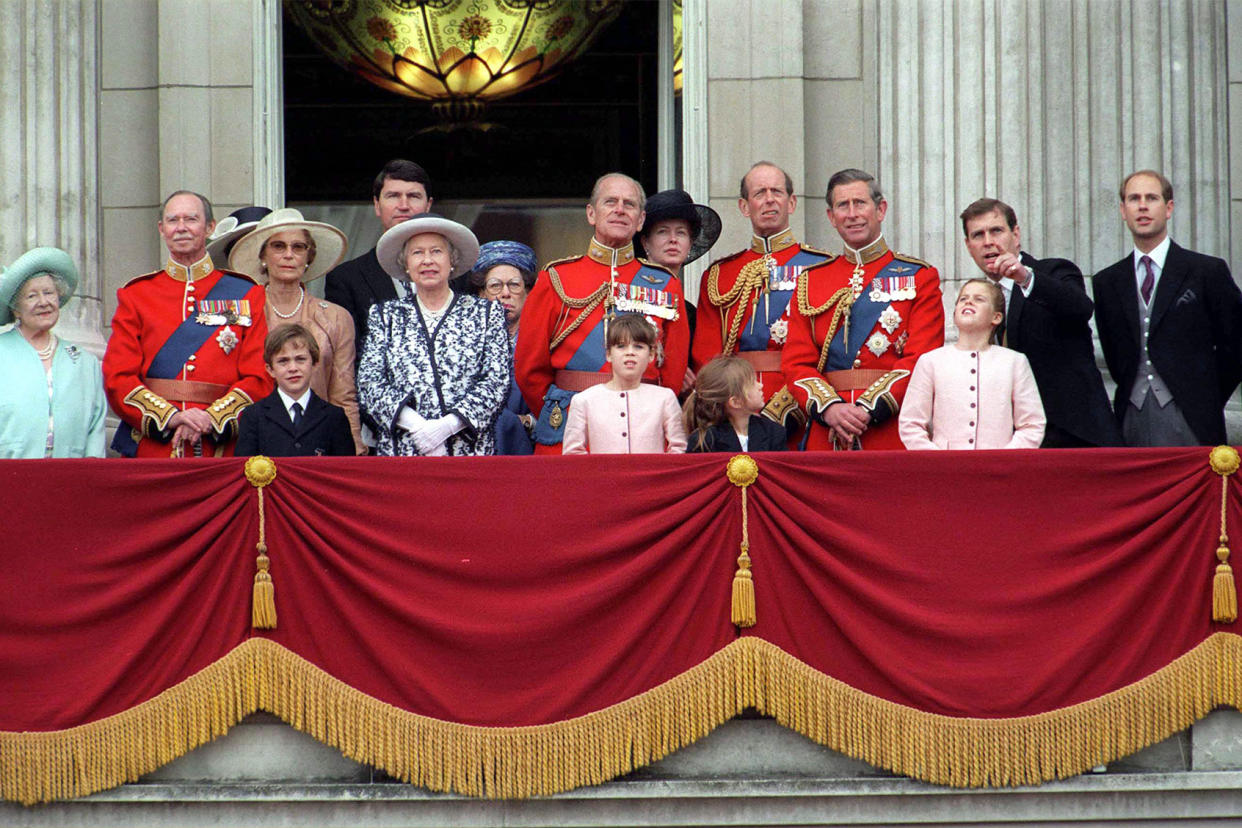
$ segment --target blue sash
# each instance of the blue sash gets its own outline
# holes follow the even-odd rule
[[[590,330],[566,365],[566,369],[596,372],[601,371],[606,363],[606,347],[604,335],[605,317],[601,316],[595,327]],[[658,290],[666,290],[669,283],[673,278],[665,269],[642,266],[629,283]],[[616,313],[632,313],[632,311],[619,311]]]
[[[830,371],[851,369],[856,355],[861,349],[884,311],[891,304],[891,300],[876,302],[870,298],[871,286],[878,280],[902,275],[912,267],[909,263],[894,259],[877,273],[871,282],[864,284],[862,293],[855,301],[851,307],[849,330],[850,338],[848,342],[844,341],[846,326],[841,325],[835,335],[830,348],[825,370]]]
[[[771,325],[784,314],[794,294],[793,290],[778,290],[772,289],[766,299],[761,293],[756,311],[743,327],[739,336],[738,351],[767,351],[771,335]],[[768,277],[773,280],[782,281],[795,280],[802,269],[824,261],[826,256],[801,250],[783,265],[777,266]]]
[[[208,339],[218,330],[219,326],[200,324],[192,316],[185,319],[160,348],[147,371],[147,377],[172,379],[178,377],[189,356],[197,352]],[[254,287],[253,283],[243,278],[224,274],[203,300],[240,300]],[[262,308],[251,308],[252,314]]]

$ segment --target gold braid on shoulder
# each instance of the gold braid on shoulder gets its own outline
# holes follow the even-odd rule
[[[826,302],[817,307],[812,307],[809,302],[807,273],[799,274],[797,282],[796,296],[799,311],[814,323],[814,318],[832,308],[828,329],[824,338],[816,371],[822,374],[826,365],[831,342],[842,319],[850,313],[854,299],[851,288],[847,285],[834,292]]]
[[[593,311],[609,294],[610,282],[604,282],[588,296],[581,298],[572,298],[566,294],[558,274],[554,267],[550,266],[547,269],[550,284],[558,297],[566,308],[581,309],[580,313],[554,337],[550,343],[549,348],[554,349],[566,339],[572,332],[578,328]]]
[[[741,268],[732,288],[723,295],[719,293],[719,265],[712,265],[706,281],[708,300],[723,311],[727,308],[749,302],[753,292],[757,296],[768,276],[766,261],[762,258],[750,261]],[[734,354],[743,318],[742,309],[739,305],[732,318],[722,352],[723,356]]]

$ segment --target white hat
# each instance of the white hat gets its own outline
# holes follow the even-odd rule
[[[479,242],[471,230],[463,225],[433,213],[418,214],[398,224],[386,231],[377,244],[376,253],[381,267],[393,278],[401,280],[408,279],[404,263],[400,258],[406,241],[412,236],[423,233],[434,233],[444,236],[458,253],[459,258],[449,277],[457,277],[471,270],[479,254]]]
[[[324,223],[305,220],[300,211],[293,208],[281,208],[262,218],[252,231],[235,244],[229,257],[229,268],[258,279],[261,275],[260,251],[271,236],[289,230],[306,230],[315,243],[316,255],[302,276],[304,282],[312,281],[324,275],[343,259],[347,248],[347,242],[344,233],[334,226]]]

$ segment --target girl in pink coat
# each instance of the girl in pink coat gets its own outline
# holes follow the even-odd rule
[[[963,285],[956,302],[953,317],[960,336],[957,341],[921,355],[915,367],[899,416],[899,434],[907,449],[961,449],[1038,448],[1043,438],[1046,421],[1039,393],[1028,360],[1020,353],[992,343],[995,330],[1004,318],[1004,298],[1000,287],[987,279],[971,279]]]

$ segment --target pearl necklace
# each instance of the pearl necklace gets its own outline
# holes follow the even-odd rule
[[[283,319],[288,319],[292,318],[298,314],[301,308],[305,298],[305,290],[304,286],[300,286],[300,297],[294,309],[289,313],[282,313],[276,306],[274,302],[270,303],[273,311],[277,316]]]
[[[55,335],[50,335],[48,344],[45,348],[39,349],[35,349],[37,354],[43,362],[53,357],[58,341]]]

